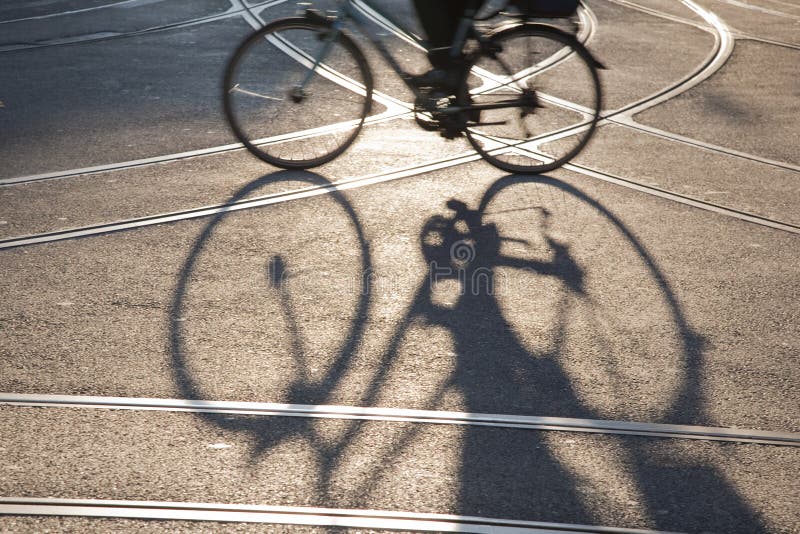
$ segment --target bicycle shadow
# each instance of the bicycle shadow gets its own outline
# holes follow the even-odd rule
[[[601,218],[630,249],[665,305],[662,320],[671,324],[678,344],[674,365],[681,375],[672,388],[661,392],[658,422],[713,424],[704,411],[702,341],[693,333],[668,282],[642,243],[610,210],[575,187],[548,176],[506,176],[492,185],[474,210],[455,198],[447,203],[453,215],[429,217],[420,231],[419,242],[427,267],[404,314],[400,318],[359,397],[361,406],[377,406],[403,363],[403,348],[413,329],[434,327],[451,333],[453,368],[442,384],[425,392],[423,409],[447,409],[447,397],[457,394],[466,412],[542,415],[607,419],[608,408],[594,400],[566,362],[575,310],[591,309],[597,296],[589,267],[570,241],[550,227],[555,216],[544,201],[520,208],[536,214],[539,254],[509,255],[506,244],[528,246],[533,239],[508,238],[499,224],[487,220],[489,206],[501,194],[528,185],[545,186]],[[457,485],[450,513],[588,524],[601,524],[597,504],[586,492],[586,476],[574,466],[588,461],[571,457],[547,433],[464,427],[458,443]],[[700,528],[742,533],[765,530],[762,520],[718,470],[672,450],[663,441],[640,438],[606,438],[632,483],[648,527],[662,529]],[[370,507],[384,475],[403,461],[403,454],[427,438],[425,425],[412,426],[397,433],[352,488],[343,493],[335,478],[359,440],[368,431],[365,422],[348,422],[333,441],[313,419],[277,418],[239,419],[204,413],[203,418],[223,428],[246,433],[254,440],[253,463],[293,438],[300,436],[315,450],[316,498],[326,506],[333,502],[344,507]],[[282,280],[291,275],[290,260],[280,255],[268,255],[264,283],[277,293],[296,367],[284,397],[273,402],[328,404],[355,361],[359,345],[364,343],[375,290],[371,283],[364,284],[333,362],[321,376],[310,373],[313,364],[303,350],[303,330],[295,305],[298,298]],[[205,399],[204,387],[190,374],[183,317],[188,287],[192,281],[195,263],[226,213],[221,213],[208,223],[187,257],[174,294],[170,330],[176,384],[186,398]],[[534,343],[511,309],[527,305],[522,301],[545,300],[551,310],[546,342]],[[355,209],[339,190],[329,194],[343,212],[356,237],[363,281],[374,275],[370,244]],[[287,178],[331,186],[323,177],[309,173],[277,173],[245,186],[232,200],[243,198],[266,183]],[[522,281],[514,290],[541,290],[511,297],[502,287],[508,271],[521,273]],[[543,294],[554,283],[559,287],[555,296]],[[605,326],[589,321],[594,333]],[[586,453],[607,454],[606,449]]]
[[[365,324],[370,308],[370,296],[368,292],[359,292],[354,314],[346,336],[332,364],[322,378],[312,379],[305,371],[311,367],[305,356],[300,343],[301,333],[286,288],[285,279],[287,275],[285,262],[281,256],[271,256],[266,259],[260,282],[278,292],[280,296],[280,312],[284,316],[291,344],[290,358],[294,360],[297,376],[287,388],[286,398],[280,400],[289,404],[321,404],[346,372],[363,337]],[[202,400],[210,398],[200,378],[192,374],[191,355],[187,347],[187,333],[186,310],[190,284],[196,281],[197,265],[219,227],[234,212],[222,210],[210,220],[194,243],[181,269],[173,296],[169,322],[170,347],[174,380],[182,397],[187,399]],[[301,418],[287,420],[268,418],[236,418],[220,413],[202,413],[201,418],[223,429],[246,433],[255,439],[254,458],[297,436],[307,439],[318,452],[323,474],[331,472],[339,451],[330,448],[314,428],[313,420]],[[268,185],[291,181],[309,184],[310,188],[327,188],[326,196],[339,205],[352,226],[359,249],[361,271],[365,273],[372,271],[369,245],[355,211],[341,192],[335,189],[332,183],[319,175],[305,171],[280,171],[250,182],[238,190],[228,201],[229,206],[246,199]],[[326,481],[324,476],[320,478],[317,491],[321,494],[325,493]]]

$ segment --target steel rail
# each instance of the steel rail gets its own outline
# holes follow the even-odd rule
[[[611,2],[656,16],[696,26],[715,35],[715,47],[707,59],[691,73],[671,87],[604,115],[603,120],[599,125],[610,123],[636,130],[654,136],[730,156],[795,172],[800,172],[800,165],[775,160],[702,141],[637,122],[634,116],[691,89],[717,72],[729,60],[734,48],[734,34],[728,26],[715,15],[689,0],[681,0],[684,4],[705,20],[708,26],[701,25],[633,3],[627,0],[610,0]]]
[[[352,178],[348,178],[325,185],[307,187],[258,197],[227,204],[214,205],[126,220],[10,238],[0,239],[0,250],[105,234],[162,224],[211,216],[219,213],[254,208],[326,194],[335,191],[341,191],[414,176],[480,160],[481,156],[473,151],[404,168]],[[800,226],[776,220],[640,183],[584,166],[569,163],[564,165],[565,169],[641,192],[740,220],[800,235]],[[497,149],[504,150],[506,146]]]
[[[665,12],[649,7],[640,5],[628,0],[607,0],[614,3],[661,18],[675,22],[696,27],[699,29],[709,32],[710,29],[708,25]],[[737,40],[752,40],[789,48],[800,49],[800,44],[775,40],[755,35],[730,27],[731,33]]]
[[[720,57],[724,51],[719,45],[727,29],[711,14],[687,4],[709,22],[717,23],[717,45],[707,61],[698,68],[695,73],[690,74],[670,88],[620,109],[607,113],[600,125],[610,122],[655,136],[712,151],[792,171],[800,171],[800,166],[774,160],[742,152],[668,132],[636,122],[631,116],[664,101],[664,92],[672,93],[679,88],[685,91],[715,72],[728,57]],[[164,163],[192,157],[215,154],[243,148],[239,143],[168,155],[78,169],[4,179],[0,179],[0,187],[44,180],[67,178],[80,175],[119,170],[157,163]],[[386,112],[367,119],[367,123],[381,122],[408,115],[402,108],[409,109],[410,104],[404,103],[388,96],[376,94],[376,99],[389,108]],[[258,29],[264,20],[251,14],[254,8],[279,4],[286,0],[266,2],[247,7],[239,0],[232,0],[237,13],[242,14],[251,26]],[[700,27],[706,31],[713,32],[709,27],[653,10],[625,0],[610,0],[616,3],[657,16]],[[597,23],[591,10],[582,9],[580,13],[585,31],[580,36],[584,40],[590,39]],[[282,140],[295,140],[322,134],[318,132],[297,132],[296,137],[288,136],[284,139],[268,138],[257,140],[258,145]],[[390,32],[398,31],[381,20],[370,17]],[[688,86],[684,84],[701,75],[700,79]],[[336,124],[328,128],[337,128]]]
[[[233,6],[224,12],[158,26],[154,26],[131,31],[118,33],[114,32],[106,32],[99,34],[91,34],[74,36],[29,43],[12,43],[0,45],[0,53],[52,47],[91,43],[123,38],[132,37],[198,25],[234,17],[242,14],[244,9]],[[270,0],[266,0],[249,7],[254,8],[266,6],[275,3]]]
[[[145,519],[257,523],[415,531],[426,532],[467,532],[479,534],[566,533],[649,534],[656,531],[624,528],[454,515],[389,511],[232,504],[148,501],[15,497],[0,497],[0,514]]]
[[[18,185],[40,181],[62,179],[85,175],[131,169],[137,167],[182,160],[194,157],[213,155],[243,149],[241,142],[225,145],[121,162],[91,166],[87,167],[0,179],[0,187]],[[409,116],[413,105],[378,92],[373,92],[374,100],[388,108],[383,113],[369,117],[365,120],[365,124],[372,124]],[[245,5],[242,0],[231,0],[235,14],[241,15],[256,30],[264,24],[264,19],[252,12],[254,8],[275,6],[287,0],[272,0],[249,6]],[[312,131],[304,131],[256,140],[255,144],[259,146],[270,143],[305,139],[324,134],[331,129],[336,129],[342,125],[334,124],[325,128]],[[586,29],[581,35],[587,41],[595,32],[596,18],[584,8],[580,13]],[[383,20],[368,16],[389,31],[394,31],[391,26],[384,26]],[[330,75],[335,72],[329,69]]]
[[[786,0],[771,0],[773,4],[774,3],[779,4],[792,8],[798,8],[796,1],[793,3]]]
[[[324,185],[306,187],[257,197],[232,203],[215,205],[113,222],[10,238],[0,240],[0,250],[77,238],[93,236],[144,227],[211,216],[219,213],[236,211],[253,208],[330,193],[398,179],[438,170],[481,159],[480,155],[474,152],[467,152],[408,167],[352,178],[348,178]]]
[[[781,41],[771,39],[737,31],[734,31],[733,34],[736,39],[741,40],[750,40],[772,45],[796,50],[800,50],[800,44]]]
[[[689,19],[665,12],[646,6],[638,4],[629,0],[608,0],[609,2],[633,9],[657,17],[687,25],[693,26],[709,33],[713,33],[709,26],[700,22]]]
[[[790,163],[763,157],[730,148],[724,147],[657,128],[623,116],[623,117],[608,119],[609,123],[635,130],[656,137],[702,149],[711,152],[718,153],[752,162],[766,165],[793,172],[800,172],[800,165]]]
[[[11,178],[0,179],[0,187],[5,187],[43,181],[69,178],[86,175],[133,169],[139,167],[175,162],[196,157],[219,154],[245,149],[242,143],[233,143],[219,146],[121,162],[38,174]],[[326,134],[334,130],[345,127],[346,122],[332,124],[325,127],[302,131],[256,140],[256,144],[260,146],[268,144],[300,140]],[[365,125],[379,124],[408,114],[408,110],[395,108],[388,108],[384,112],[365,118]]]
[[[711,26],[713,31],[706,29],[715,36],[714,48],[707,58],[692,72],[688,74],[682,79],[663,89],[651,95],[629,104],[608,114],[607,117],[622,115],[631,116],[662,103],[698,85],[707,79],[720,69],[728,59],[733,51],[734,41],[729,28],[713,13],[704,9],[692,0],[681,0],[682,3],[692,10]]]
[[[778,17],[791,19],[796,21],[800,21],[800,16],[759,6],[742,2],[738,0],[717,0],[720,2],[739,8],[755,11],[760,13]]]
[[[305,188],[264,198],[228,205],[213,206],[93,226],[0,240],[0,249],[107,233],[133,228],[206,216],[226,210],[242,209],[296,199],[297,195],[310,196]],[[798,234],[798,225],[775,220],[649,186],[596,170],[577,165],[567,165],[570,170],[660,197],[750,222]],[[171,155],[73,170],[66,173],[51,173],[20,178],[0,180],[0,186],[37,180],[51,179],[159,163],[225,151],[240,149],[242,145],[234,144]],[[481,158],[473,152],[394,171],[336,182],[334,186],[350,188],[410,176],[480,159]],[[702,75],[704,79],[713,73],[712,65],[720,65],[723,47],[718,43],[716,49],[699,69],[672,87],[653,95],[650,99],[663,98],[666,93],[672,95],[678,87],[686,89],[696,85],[691,79]],[[677,139],[674,135],[636,123],[635,129],[670,139]],[[647,99],[623,108],[617,112],[641,110]],[[402,115],[400,111],[390,110],[390,114],[383,117],[375,116],[375,120],[390,120]],[[727,151],[734,155],[763,163],[763,158]],[[704,148],[713,149],[711,145],[685,138],[685,142]],[[617,122],[633,127],[632,120],[623,120],[622,115]],[[795,170],[794,166],[772,161],[790,170]],[[709,20],[722,24],[712,14],[708,13]],[[315,194],[322,194],[332,188],[327,186]]]
[[[563,167],[569,170],[644,193],[722,215],[759,225],[795,234],[800,234],[800,225],[777,220],[696,198],[656,187],[643,184],[581,165],[567,162]]]
[[[800,447],[800,433],[703,426],[556,417],[551,417],[392,408],[222,401],[202,400],[30,394],[0,393],[0,406],[111,409],[224,414],[246,416],[271,416],[437,424],[490,427],[544,431],[557,431],[716,441]]]
[[[122,0],[114,3],[102,5],[59,12],[33,16],[23,17],[15,19],[4,20],[0,20],[0,25],[5,24],[34,20],[38,20],[57,17],[61,16],[65,16],[104,9],[117,7],[128,4],[144,2],[148,0]]]
[[[365,91],[364,86],[332,68],[323,62],[319,64],[320,68],[320,75],[347,89],[360,94]],[[302,64],[309,66],[314,64],[314,58],[303,51],[293,46],[290,42],[283,38],[277,39],[273,38],[270,42],[277,48]],[[389,108],[401,108],[405,113],[413,109],[413,105],[402,101],[382,92],[372,89],[373,100]],[[261,28],[267,23],[260,15],[253,12],[253,6],[246,6],[242,15],[255,31]],[[230,0],[235,5],[244,5],[242,0]],[[271,6],[282,2],[274,2]]]
[[[222,153],[245,148],[240,142],[214,147],[103,165],[10,178],[0,179],[0,187],[29,183],[39,181],[68,178],[83,175],[122,170],[159,163],[165,163],[195,157]],[[373,91],[373,100],[387,108],[384,112],[365,118],[365,124],[373,124],[401,117],[409,114],[413,106],[380,92]],[[253,29],[260,29],[264,22],[260,16],[253,13],[253,9],[260,7],[271,7],[287,0],[275,0],[262,2],[251,6],[245,5],[242,0],[231,0],[232,6],[227,14],[214,16],[217,18],[226,18],[240,14]],[[254,144],[261,146],[274,143],[293,141],[312,138],[343,127],[344,123],[338,123],[319,128],[255,140]],[[322,74],[338,84],[341,77],[341,85],[356,92],[364,90],[357,83],[339,74],[334,69],[326,68]],[[290,56],[295,57],[294,51],[288,44],[272,43]]]
[[[38,181],[67,178],[82,175],[121,170],[158,163],[166,163],[192,157],[211,155],[243,148],[241,144],[232,144],[204,149],[111,164],[10,178],[0,179],[0,186],[16,185]],[[756,162],[769,164],[790,170],[800,170],[799,167],[727,149],[692,139],[670,134],[645,125],[641,125],[621,116],[617,119],[610,119],[629,107],[606,114],[606,120],[660,137],[690,144],[694,146],[743,158]],[[381,122],[408,115],[400,108],[411,106],[384,95],[376,95],[388,107],[393,107],[382,114],[367,118],[367,123]],[[250,25],[257,29],[263,23],[263,19],[252,15],[252,8],[275,5],[286,0],[266,2],[252,6],[245,6],[241,0],[231,0],[237,12],[243,15]],[[591,39],[597,22],[592,11],[583,8],[580,12],[584,30],[581,36],[584,40]],[[674,18],[634,4],[625,0],[610,0],[617,3],[653,14]],[[302,139],[306,134],[310,137],[320,133],[316,132],[309,133],[299,132],[291,139]],[[396,31],[379,19],[372,19],[389,31]],[[258,139],[258,145],[273,142],[272,138]],[[678,82],[678,85],[685,83],[692,75]],[[645,103],[646,99],[632,105]],[[337,124],[329,126],[334,129]]]

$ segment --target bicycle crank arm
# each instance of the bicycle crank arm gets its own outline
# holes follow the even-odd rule
[[[450,106],[439,110],[440,113],[449,114],[455,114],[463,112],[502,109],[517,107],[523,107],[534,108],[543,107],[537,102],[525,102],[518,100],[510,100],[508,101],[504,101],[492,103],[470,105],[468,106]]]
[[[508,124],[508,121],[496,121],[494,122],[471,122],[470,121],[469,126],[499,126]]]
[[[520,106],[527,107],[542,107],[536,102],[529,102],[518,100],[509,100],[507,101],[503,101],[491,103],[479,104],[467,106],[460,108],[460,111],[477,111],[501,109]]]

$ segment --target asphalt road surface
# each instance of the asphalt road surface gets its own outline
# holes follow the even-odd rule
[[[261,23],[296,12],[295,3],[229,0],[5,0],[0,8],[0,532],[599,532],[800,532],[800,77],[800,4],[795,0],[589,0],[583,9],[588,48],[609,68],[602,72],[605,118],[587,149],[565,168],[540,176],[509,176],[477,158],[464,139],[448,140],[419,128],[406,112],[368,125],[347,153],[312,172],[278,170],[238,146],[221,113],[222,70],[239,42]],[[366,49],[379,92],[407,104],[410,94],[374,51]],[[390,34],[391,48],[412,72],[425,70],[425,56]],[[414,26],[410,1],[380,0],[397,17]],[[483,216],[478,229],[455,219],[456,204]]]

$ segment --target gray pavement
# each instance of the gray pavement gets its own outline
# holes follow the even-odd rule
[[[465,140],[447,141],[403,118],[367,126],[349,152],[313,172],[278,171],[241,150],[218,150],[186,159],[169,155],[234,143],[220,110],[221,71],[236,45],[250,30],[237,1],[6,2],[0,12],[1,57],[0,120],[0,241],[51,232],[44,243],[0,250],[0,393],[169,398],[379,407],[683,424],[800,433],[800,228],[796,68],[800,7],[784,0],[700,1],[695,7],[667,0],[589,1],[597,29],[588,46],[609,68],[603,75],[607,111],[619,109],[676,85],[716,53],[715,33],[698,13],[708,10],[719,16],[736,39],[731,57],[699,84],[635,116],[655,136],[631,123],[602,125],[574,167],[535,177],[509,176],[480,161],[451,161],[470,152]],[[0,497],[144,500],[381,510],[688,532],[800,532],[799,448],[677,439],[380,421],[361,422],[282,417],[0,406]],[[0,515],[0,532],[80,531],[383,532],[380,527],[346,528],[76,517]],[[262,197],[274,196],[266,206],[165,222],[161,215]],[[51,233],[153,216],[141,227],[68,240]],[[459,201],[483,212],[483,229],[466,237],[446,202]],[[389,68],[370,52],[378,89],[402,101],[410,98]],[[436,275],[460,242],[471,256],[461,278]],[[392,46],[414,71],[424,69],[424,56],[396,39]],[[253,10],[266,20],[293,12],[293,4],[261,5]],[[380,0],[401,17],[411,17],[408,1]],[[782,230],[738,219],[741,211],[785,226]],[[339,191],[295,192],[354,178]],[[659,195],[663,191],[705,202],[698,207]],[[97,165],[118,167],[86,175],[72,171]],[[161,156],[161,163],[133,166],[125,162]]]

